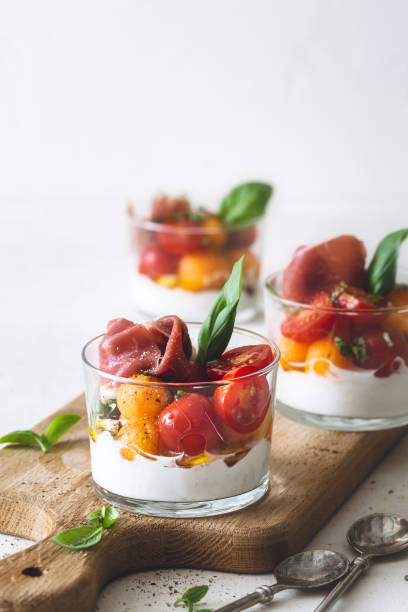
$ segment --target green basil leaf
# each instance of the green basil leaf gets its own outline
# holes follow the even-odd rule
[[[232,225],[249,224],[259,219],[264,213],[268,202],[273,192],[273,187],[268,184],[260,182],[249,182],[239,185],[234,188],[225,196],[220,205],[218,215],[226,225]]]
[[[60,546],[73,550],[78,550],[87,549],[95,545],[100,542],[102,533],[102,527],[96,527],[92,525],[84,525],[82,526],[68,529],[59,533],[50,539],[52,542]]]
[[[119,515],[117,510],[110,506],[104,506],[90,513],[87,518],[89,522],[97,526],[101,526],[104,528],[108,528],[114,524],[117,519]]]
[[[202,365],[211,360],[217,359],[223,352],[228,344],[232,334],[235,321],[237,308],[242,290],[242,281],[243,261],[244,257],[241,257],[234,265],[230,276],[216,299],[211,311],[203,323],[198,336],[198,350],[197,361]]]
[[[388,235],[379,243],[368,269],[368,275],[369,289],[372,294],[385,295],[394,288],[395,284],[397,269],[397,265],[400,247],[402,243],[408,236],[408,227],[394,232]]]
[[[81,417],[77,414],[62,414],[54,419],[50,424],[47,429],[44,435],[45,439],[48,443],[49,446],[57,442],[59,438],[63,435],[75,424],[79,421]]]
[[[207,595],[208,587],[206,584],[201,584],[200,586],[192,587],[185,592],[175,603],[174,605],[177,606],[181,603],[183,603],[187,606],[189,610],[193,610],[193,605],[199,601]]]
[[[41,436],[34,432],[30,430],[18,430],[11,432],[0,438],[0,443],[15,443],[24,446],[33,446],[31,447],[39,446],[44,453],[48,451],[47,450],[49,445]]]

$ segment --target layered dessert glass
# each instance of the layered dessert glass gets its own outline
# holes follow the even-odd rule
[[[268,336],[278,344],[281,352],[280,370],[277,388],[277,409],[283,415],[298,422],[327,429],[354,431],[373,430],[397,427],[408,423],[408,275],[407,271],[399,269],[396,280],[396,286],[385,299],[379,299],[380,307],[367,302],[367,293],[355,291],[352,296],[345,284],[339,284],[332,294],[332,302],[322,299],[323,292],[307,303],[282,298],[282,272],[273,273],[267,278],[264,291],[266,324]],[[359,299],[365,307],[348,309],[336,308],[334,303],[343,290],[348,300]]]
[[[237,316],[238,322],[248,321],[255,316],[262,302],[262,292],[259,280],[260,276],[262,241],[261,223],[255,219],[226,225],[218,215],[203,209],[186,213],[181,212],[169,219],[151,214],[151,207],[139,202],[128,205],[128,214],[130,238],[130,253],[129,284],[132,300],[138,311],[153,317],[162,315],[166,312],[177,312],[184,320],[203,320],[219,291],[229,276],[235,262],[244,254],[243,289]],[[172,202],[184,202],[182,198],[166,198]]]
[[[105,335],[98,336],[87,343],[83,350],[93,480],[97,491],[104,500],[130,511],[159,516],[206,516],[234,511],[253,503],[264,495],[268,488],[270,453],[275,391],[279,352],[275,344],[258,334],[235,327],[228,346],[229,351],[243,346],[247,351],[262,344],[273,360],[257,371],[245,366],[230,379],[183,382],[166,381],[141,373],[131,377],[118,376],[101,369],[100,354]],[[187,323],[187,329],[193,347],[197,345],[200,323]],[[114,350],[120,350],[120,333],[114,341]],[[240,402],[247,407],[234,412]]]

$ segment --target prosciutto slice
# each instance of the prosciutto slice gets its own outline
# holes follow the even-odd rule
[[[100,368],[104,371],[118,376],[127,378],[137,373],[145,372],[171,382],[188,382],[203,381],[207,379],[205,370],[195,362],[191,361],[192,349],[191,341],[185,324],[178,316],[168,316],[142,324],[136,324],[126,319],[114,319],[108,323],[107,331],[102,340],[99,348]]]
[[[291,261],[283,273],[283,287],[282,294],[284,298],[300,302],[308,302],[312,296],[321,291],[331,291],[336,283],[343,281],[355,287],[365,288],[365,263],[366,251],[363,243],[354,236],[342,235],[333,239],[310,248],[302,246],[297,249]]]

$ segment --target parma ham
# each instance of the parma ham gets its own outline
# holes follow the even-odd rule
[[[192,351],[191,341],[185,324],[178,316],[166,316],[159,319],[142,324],[136,324],[126,319],[114,319],[108,323],[107,330],[100,344],[99,350],[100,368],[105,372],[126,378],[141,372],[156,376],[166,381],[179,382],[190,382],[203,381],[207,379],[205,370],[195,362],[191,361]]]
[[[361,288],[365,288],[365,263],[366,251],[363,243],[354,236],[342,235],[313,247],[300,246],[296,251],[291,261],[283,273],[283,283],[282,294],[284,298],[300,302],[308,302],[316,294],[322,291],[331,291],[336,283],[343,281],[348,284]]]

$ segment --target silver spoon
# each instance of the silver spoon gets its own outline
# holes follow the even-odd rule
[[[342,554],[327,550],[311,550],[299,553],[288,558],[279,564],[274,571],[277,583],[273,585],[259,587],[252,593],[216,610],[215,612],[238,612],[249,608],[259,603],[269,603],[273,600],[275,593],[287,589],[309,589],[321,587],[330,584],[344,576],[349,568],[349,562]]]
[[[376,513],[362,518],[355,522],[349,529],[347,533],[348,542],[360,554],[351,563],[351,570],[343,580],[337,584],[313,612],[327,612],[334,604],[348,589],[355,581],[370,565],[370,558],[380,556],[390,555],[408,549],[408,520],[396,514]]]

